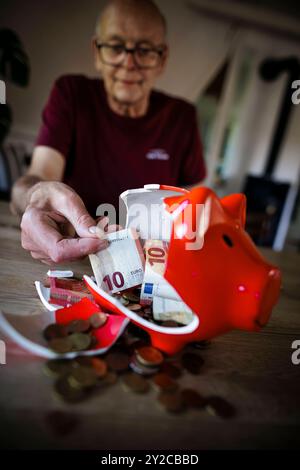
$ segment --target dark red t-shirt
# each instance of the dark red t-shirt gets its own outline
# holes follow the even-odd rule
[[[146,184],[153,183],[180,186],[198,183],[204,178],[206,174],[198,128],[195,107],[184,100],[172,97],[157,91],[151,93],[149,109],[145,116],[138,118],[123,117],[115,113],[109,108],[102,80],[89,78],[79,75],[61,76],[55,83],[42,115],[43,120],[36,144],[52,147],[62,153],[66,159],[66,166],[63,181],[72,187],[82,198],[91,214],[95,216],[97,206],[102,203],[112,203],[117,209],[119,194],[125,190],[142,187]]]

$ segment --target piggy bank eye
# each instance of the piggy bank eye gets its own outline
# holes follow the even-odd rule
[[[232,246],[234,245],[232,240],[228,235],[224,234],[223,237],[224,242],[230,247],[234,247]]]

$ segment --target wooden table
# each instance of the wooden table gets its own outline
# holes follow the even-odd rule
[[[184,375],[181,381],[182,385],[194,387],[205,395],[216,394],[223,397],[235,406],[237,413],[235,418],[227,420],[212,416],[203,411],[189,411],[176,415],[168,414],[157,405],[154,390],[143,397],[125,392],[119,383],[79,405],[65,405],[53,393],[53,380],[45,376],[42,371],[44,360],[28,355],[8,355],[6,365],[0,365],[1,384],[0,389],[0,446],[5,447],[27,449],[41,448],[120,449],[184,449],[283,448],[300,447],[300,367],[291,363],[291,344],[296,339],[300,340],[300,256],[293,253],[275,253],[264,249],[266,257],[281,268],[283,273],[283,288],[281,298],[267,327],[259,334],[235,331],[213,340],[211,347],[201,354],[206,363],[200,376]],[[33,284],[36,279],[43,279],[47,268],[33,259],[21,248],[16,220],[8,215],[8,206],[2,203],[0,210],[0,307],[4,312],[28,315],[42,308]],[[51,416],[58,411],[75,423],[64,435],[59,435],[51,423]],[[87,261],[73,264],[73,269],[83,273],[90,271]]]

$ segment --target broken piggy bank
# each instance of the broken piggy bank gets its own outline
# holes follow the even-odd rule
[[[281,278],[279,269],[269,264],[262,256],[244,229],[246,212],[246,197],[242,194],[234,194],[221,199],[211,190],[205,187],[201,187],[188,191],[178,188],[156,185],[148,185],[140,189],[127,191],[120,196],[127,207],[127,227],[132,227],[139,231],[141,241],[156,238],[169,241],[168,256],[164,273],[164,281],[194,313],[190,323],[181,327],[165,327],[149,322],[125,307],[115,298],[96,285],[89,276],[85,276],[86,284],[99,304],[110,311],[127,316],[131,321],[148,332],[153,345],[168,354],[174,354],[186,344],[212,338],[234,329],[258,331],[266,324],[279,297]],[[142,202],[147,212],[152,205],[160,215],[161,223],[141,224],[136,215],[136,202],[140,208]]]

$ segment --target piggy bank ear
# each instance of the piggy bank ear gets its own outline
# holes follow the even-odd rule
[[[229,195],[221,199],[221,203],[224,209],[230,214],[232,218],[237,219],[241,224],[243,228],[244,228],[246,220],[246,196],[243,194],[232,194],[234,195]]]

